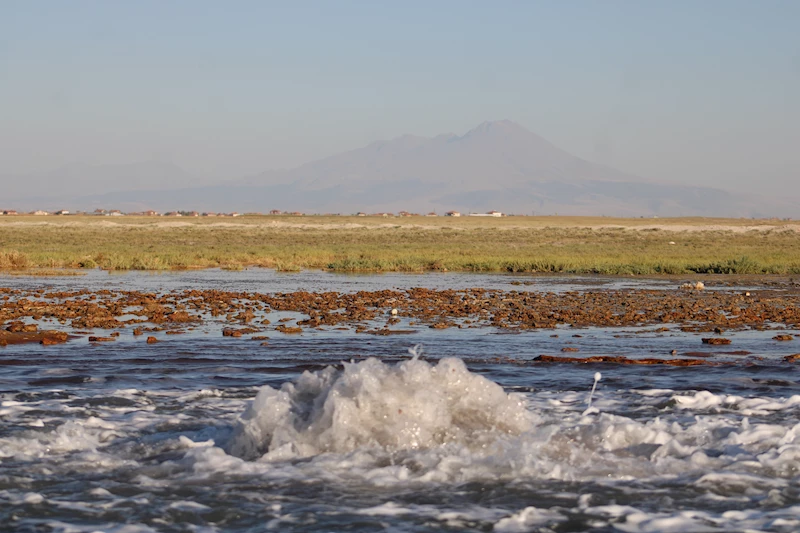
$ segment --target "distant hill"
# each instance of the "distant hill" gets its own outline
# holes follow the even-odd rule
[[[512,121],[483,122],[464,135],[446,134],[430,138],[408,135],[314,161],[290,170],[268,172],[217,185],[190,188],[191,177],[178,168],[133,168],[125,170],[96,167],[91,181],[97,194],[65,195],[59,199],[75,201],[66,208],[81,209],[101,207],[128,210],[154,209],[158,210],[187,209],[219,211],[266,212],[272,209],[321,213],[394,212],[401,210],[420,212],[456,210],[464,212],[502,211],[506,213],[535,214],[645,216],[797,216],[800,211],[790,199],[768,199],[737,195],[720,189],[660,183],[575,157]],[[102,178],[113,174],[137,184],[114,192],[102,186]]]

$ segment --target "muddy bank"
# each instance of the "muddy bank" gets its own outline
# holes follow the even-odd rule
[[[124,331],[140,339],[158,333],[179,335],[210,324],[221,329],[221,336],[268,341],[267,334],[298,335],[311,330],[348,330],[359,334],[402,335],[424,329],[493,328],[506,333],[563,328],[601,327],[606,328],[638,327],[637,333],[678,331],[707,333],[701,341],[709,345],[729,345],[725,332],[752,330],[800,330],[800,292],[791,285],[754,291],[726,290],[588,290],[558,293],[482,289],[442,290],[419,288],[355,292],[296,292],[272,294],[210,290],[190,290],[162,293],[108,290],[53,291],[0,288],[0,345],[33,342],[52,344],[67,341],[70,334],[87,335],[95,342],[112,342]],[[695,352],[635,364],[709,364],[709,358],[698,359]],[[583,355],[579,357],[544,357],[539,362],[587,362],[631,363],[618,358]],[[774,336],[775,341],[790,344],[795,335],[784,333]],[[561,351],[576,351],[570,346]]]

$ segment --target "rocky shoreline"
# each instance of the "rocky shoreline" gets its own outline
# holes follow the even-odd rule
[[[268,345],[269,334],[295,335],[312,330],[346,330],[360,334],[395,335],[414,333],[422,328],[495,328],[506,334],[540,329],[563,333],[563,328],[601,327],[606,328],[639,327],[641,332],[663,332],[675,331],[710,334],[702,338],[703,345],[728,345],[725,333],[748,330],[800,330],[800,290],[792,286],[768,287],[750,292],[732,289],[710,290],[650,290],[638,289],[569,291],[561,293],[487,289],[439,290],[422,288],[354,292],[297,292],[270,294],[213,290],[184,290],[161,294],[137,291],[105,290],[49,291],[0,288],[0,345],[24,343],[57,344],[86,335],[90,342],[112,342],[124,331],[153,343],[164,339],[152,335],[178,335],[202,327],[221,327],[223,337],[254,339]],[[667,364],[674,365],[713,364],[708,352],[697,351],[660,358],[630,358],[610,356],[561,357],[541,356],[539,362],[602,362],[626,364]],[[793,341],[794,335],[782,333],[772,338],[777,342]],[[298,316],[277,318],[272,313],[283,315],[294,313]],[[567,346],[561,351],[577,351]],[[787,356],[787,362],[798,358]]]

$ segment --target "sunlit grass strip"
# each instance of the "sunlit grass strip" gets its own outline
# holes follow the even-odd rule
[[[624,275],[677,275],[691,273],[736,274],[800,274],[800,236],[796,223],[752,221],[729,221],[658,220],[666,227],[691,227],[693,231],[665,231],[643,226],[641,219],[631,219],[627,227],[610,227],[606,219],[566,219],[575,225],[569,227],[561,218],[545,217],[551,226],[531,217],[499,219],[454,219],[417,217],[391,220],[336,217],[246,217],[233,223],[211,224],[204,220],[174,223],[155,218],[126,218],[118,223],[95,217],[50,218],[46,224],[17,217],[0,220],[0,270],[11,271],[35,268],[100,268],[110,270],[162,270],[218,267],[233,270],[256,266],[286,271],[325,269],[341,272],[410,272],[443,271],[561,273]],[[767,229],[735,229],[744,225]],[[614,219],[617,226],[627,221]],[[594,227],[588,221],[603,222]]]

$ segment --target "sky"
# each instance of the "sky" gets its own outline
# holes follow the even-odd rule
[[[0,0],[0,176],[44,171],[71,164],[113,164],[152,160],[170,161],[206,179],[229,179],[299,164],[405,134],[431,136],[452,132],[460,135],[486,120],[511,119],[575,155],[655,180],[772,194],[800,191],[800,7],[796,0],[551,0],[304,1],[106,0],[42,1]]]

